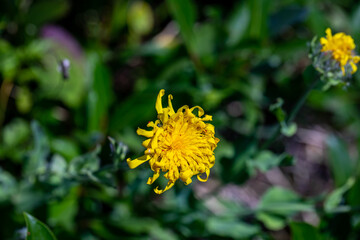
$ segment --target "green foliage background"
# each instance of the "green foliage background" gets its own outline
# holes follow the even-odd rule
[[[360,46],[360,4],[356,1],[279,0],[207,1],[183,0],[151,1],[131,1],[1,0],[0,8],[0,239],[43,239],[67,239],[71,240],[124,239],[317,239],[360,239],[360,221],[359,134],[360,130],[359,93],[360,88],[359,73],[355,74],[350,85],[345,88],[332,88],[325,92],[318,87],[311,91],[304,106],[293,122],[287,120],[299,100],[319,77],[308,58],[308,44],[315,35],[324,36],[326,27],[350,34]],[[145,182],[152,173],[146,165],[130,171],[124,159],[141,155],[144,150],[135,130],[156,118],[155,100],[160,88],[174,96],[173,104],[175,109],[185,105],[203,107],[206,113],[212,115],[219,143],[216,152],[216,164],[211,170],[211,177],[207,183],[192,182],[188,187],[179,182],[173,189],[159,196],[153,193],[153,186],[164,186],[167,182],[159,180],[149,187]],[[68,79],[58,70],[64,58],[70,61]],[[267,144],[274,132],[279,131],[279,121],[282,135],[271,144]]]

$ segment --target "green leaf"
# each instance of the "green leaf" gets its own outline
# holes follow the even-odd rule
[[[16,118],[15,118],[8,124],[3,128],[3,135],[2,133],[3,140],[3,144],[8,148],[16,147],[18,145],[27,140],[30,135],[30,128],[28,123],[22,119]]]
[[[313,226],[303,222],[291,222],[290,225],[291,230],[292,234],[292,239],[295,240],[320,240],[324,239],[321,235],[318,229]]]
[[[195,50],[194,50],[197,56],[201,57],[202,62],[210,64],[212,63],[213,54],[215,46],[215,40],[216,36],[215,27],[211,24],[202,24],[195,27],[195,38],[197,42],[202,44],[197,44]]]
[[[269,110],[274,113],[276,117],[279,122],[284,122],[285,120],[286,114],[284,110],[283,111],[282,106],[284,102],[282,98],[277,98],[277,101],[274,103],[270,105]]]
[[[252,159],[247,160],[247,164],[248,170],[251,175],[255,174],[257,172],[254,170],[258,170],[262,172],[265,172],[269,170],[274,167],[276,167],[282,165],[290,165],[293,161],[293,157],[285,153],[281,154],[282,155],[277,155],[267,150],[265,150],[260,152]]]
[[[280,124],[281,126],[281,133],[287,137],[291,137],[292,136],[296,133],[297,129],[297,124],[295,123],[290,123],[290,125],[285,124],[285,122],[284,122]]]
[[[215,235],[223,237],[229,237],[237,239],[250,237],[256,234],[261,230],[258,226],[254,225],[247,224],[236,219],[226,219],[215,217],[211,217],[213,218],[208,219],[206,223],[206,227],[209,232]]]
[[[154,226],[154,227],[150,229],[149,234],[153,239],[164,240],[175,240],[179,239],[172,231],[165,229],[164,229],[159,226]]]
[[[61,155],[56,154],[52,156],[49,166],[49,170],[50,174],[48,181],[53,184],[57,184],[61,183],[61,182],[66,175],[67,166],[67,162],[66,161]]]
[[[69,192],[69,193],[65,198],[60,201],[52,202],[50,202],[48,206],[49,210],[49,222],[50,224],[59,226],[60,225],[64,227],[67,231],[73,231],[75,226],[75,222],[74,219],[78,211],[77,198],[78,193],[78,189],[77,187],[73,187]]]
[[[258,210],[261,210],[277,214],[277,215],[288,216],[293,214],[299,211],[309,211],[314,209],[308,204],[301,203],[298,195],[294,192],[290,190],[276,186],[271,188],[267,191],[265,193],[262,197],[260,201],[258,206]]]
[[[89,153],[79,156],[72,160],[69,164],[69,173],[76,176],[77,175],[87,175],[94,172],[98,170],[100,165],[100,158],[97,156],[101,149],[101,147],[97,145],[96,149]]]
[[[355,179],[353,178],[349,178],[347,182],[341,187],[336,189],[329,195],[325,201],[324,206],[325,211],[329,213],[337,207],[341,202],[343,198],[343,195],[354,185],[355,181]]]
[[[251,17],[250,22],[249,33],[250,37],[256,39],[261,40],[265,38],[268,34],[268,22],[267,24],[269,6],[270,2],[266,0],[254,0],[250,1],[250,5]]]
[[[314,211],[313,206],[309,204],[303,203],[300,200],[299,196],[292,191],[283,188],[277,187],[272,187],[264,194],[259,203],[257,209],[256,217],[264,223],[266,227],[272,230],[278,230],[282,229],[285,225],[288,218],[301,211]]]
[[[283,217],[271,214],[269,214],[265,212],[259,212],[256,216],[258,220],[262,221],[267,228],[271,230],[279,230],[285,227],[286,225],[286,221]]]
[[[48,140],[43,129],[39,124],[38,122],[34,121],[31,124],[31,126],[32,132],[34,136],[34,146],[32,151],[30,152],[29,157],[25,165],[25,174],[28,176],[40,173],[44,173],[46,170],[46,159],[50,151]]]
[[[182,36],[184,39],[186,46],[190,52],[194,53],[196,51],[196,47],[197,43],[196,41],[194,32],[193,27],[195,24],[196,13],[195,8],[191,0],[167,0],[170,10],[175,19],[179,25]]]
[[[52,151],[58,153],[62,156],[68,161],[74,158],[79,155],[80,155],[80,151],[78,146],[75,141],[69,138],[62,138],[56,137],[58,138],[51,139],[50,143]]]
[[[19,87],[17,94],[16,101],[16,105],[18,110],[22,113],[26,113],[30,112],[31,109],[33,104],[32,95],[29,89],[24,87]]]
[[[24,216],[27,228],[27,235],[26,240],[56,240],[56,238],[50,229],[43,223],[34,217],[29,214],[25,212],[24,211]]]
[[[243,1],[235,8],[235,10],[229,20],[226,27],[228,32],[229,37],[228,35],[227,45],[232,46],[236,45],[241,39],[243,39],[249,26],[250,20],[250,10],[248,5],[247,2]]]
[[[93,78],[91,84],[91,89],[88,95],[88,131],[96,131],[105,130],[103,126],[107,126],[105,121],[108,114],[108,110],[113,98],[113,93],[111,87],[111,82],[109,69],[104,65],[99,57],[94,54],[91,59],[91,69],[94,69],[92,73]]]
[[[338,138],[334,136],[330,136],[326,141],[328,155],[330,168],[334,176],[336,186],[338,187],[343,186],[346,182],[352,175],[354,172],[354,164],[350,157],[345,143]]]

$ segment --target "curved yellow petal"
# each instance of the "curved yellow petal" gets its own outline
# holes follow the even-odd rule
[[[330,28],[327,28],[325,32],[328,39],[331,39],[332,37],[332,32]]]
[[[159,170],[157,171],[153,174],[153,176],[148,178],[147,184],[150,185],[160,176],[160,171]]]
[[[181,107],[176,111],[178,112],[176,113],[183,112],[183,110],[185,110],[189,109],[189,106],[187,105],[185,105]]]
[[[151,141],[151,138],[147,139],[142,142],[142,144],[145,148],[149,148],[148,147]]]
[[[326,38],[322,37],[321,39],[320,37],[320,42],[323,46],[324,45],[328,43],[328,40]]]
[[[344,66],[341,66],[341,69],[344,76],[345,74],[345,70]]]
[[[167,122],[169,117],[168,112],[169,114],[169,109],[167,108],[163,108],[163,113],[158,116],[160,119],[162,123],[166,123]]]
[[[126,160],[128,165],[131,169],[133,169],[137,167],[143,163],[151,159],[151,156],[147,155],[144,155],[140,157],[133,160],[130,159],[132,158],[129,158]]]
[[[197,108],[198,110],[198,117],[202,117],[200,116],[204,115],[205,112],[204,111],[201,107],[197,106],[193,107],[190,109],[190,113],[191,112],[195,109]]]
[[[206,173],[206,177],[207,178],[203,179],[200,177],[200,173],[198,176],[197,174],[197,179],[202,182],[206,182],[208,179],[210,171],[207,167],[205,173]]]
[[[156,148],[158,148],[158,139],[159,135],[163,132],[163,129],[159,128],[156,132],[153,138],[152,139],[151,143],[151,147],[155,149]]]
[[[150,121],[149,123],[148,121],[147,127],[154,127],[155,125],[156,124],[152,121]]]
[[[352,61],[351,60],[350,64],[352,68],[352,73],[355,73],[357,71],[357,67],[355,63]]]
[[[193,171],[191,169],[187,169],[186,171],[180,173],[180,178],[185,184],[186,185],[190,184],[192,182],[191,178],[193,175]]]
[[[166,191],[170,189],[172,186],[173,188],[173,186],[175,182],[172,182],[170,180],[164,190],[159,190],[157,186],[155,190],[154,188],[154,192],[157,194],[161,194]]]
[[[138,128],[136,132],[139,136],[140,135],[144,136],[148,138],[152,137],[154,135],[154,131],[149,131],[139,128]]]
[[[212,121],[212,116],[210,115],[206,115],[200,120],[205,121]]]
[[[151,148],[149,148],[145,150],[144,153],[146,155],[152,155],[156,152]]]
[[[157,113],[159,114],[163,113],[162,100],[163,95],[164,97],[165,91],[164,89],[161,89],[157,97],[156,104],[155,108],[156,108]]]
[[[353,59],[354,63],[358,63],[360,60],[360,56],[354,56]]]
[[[171,100],[173,99],[173,97],[170,93],[168,96],[168,104],[169,114],[170,116],[174,114],[175,114],[175,112],[173,108]]]
[[[180,173],[180,177],[182,181],[186,181],[187,179],[192,177],[193,175],[193,171],[191,169],[187,169],[187,170]]]

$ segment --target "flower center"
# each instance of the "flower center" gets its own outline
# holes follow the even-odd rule
[[[175,136],[174,140],[173,141],[170,146],[170,149],[175,150],[181,150],[185,148],[186,146],[186,144],[184,140],[184,136],[183,138],[180,134],[179,136]]]

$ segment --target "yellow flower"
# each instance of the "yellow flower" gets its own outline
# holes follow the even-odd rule
[[[356,62],[357,64],[360,60],[360,56],[354,56],[353,49],[354,51],[355,47],[354,41],[352,37],[343,33],[337,33],[333,36],[330,28],[326,28],[326,38],[322,37],[320,40],[322,47],[321,52],[325,52],[329,51],[332,52],[332,56],[340,65],[343,75],[345,75],[345,65],[349,63],[352,68],[352,72],[350,73],[355,73],[357,70]]]
[[[198,180],[203,182],[207,181],[210,171],[215,162],[214,150],[217,146],[219,139],[214,136],[215,133],[213,125],[203,122],[212,120],[212,116],[208,115],[203,116],[205,112],[201,107],[197,106],[190,108],[186,105],[180,108],[175,112],[172,106],[171,100],[173,99],[172,95],[168,95],[168,107],[162,108],[162,99],[165,92],[162,88],[158,95],[155,108],[158,114],[158,119],[154,122],[148,122],[147,127],[154,128],[149,131],[138,128],[137,134],[149,138],[141,143],[146,149],[143,156],[133,160],[127,159],[128,166],[132,169],[149,160],[150,168],[154,171],[153,176],[148,179],[147,184],[151,184],[160,176],[160,171],[165,172],[164,177],[169,180],[164,190],[154,189],[155,193],[160,194],[170,189],[179,178],[187,185],[191,183],[192,176],[197,175]],[[206,178],[202,179],[200,175],[206,172]],[[198,117],[193,112],[196,108],[198,112]]]

